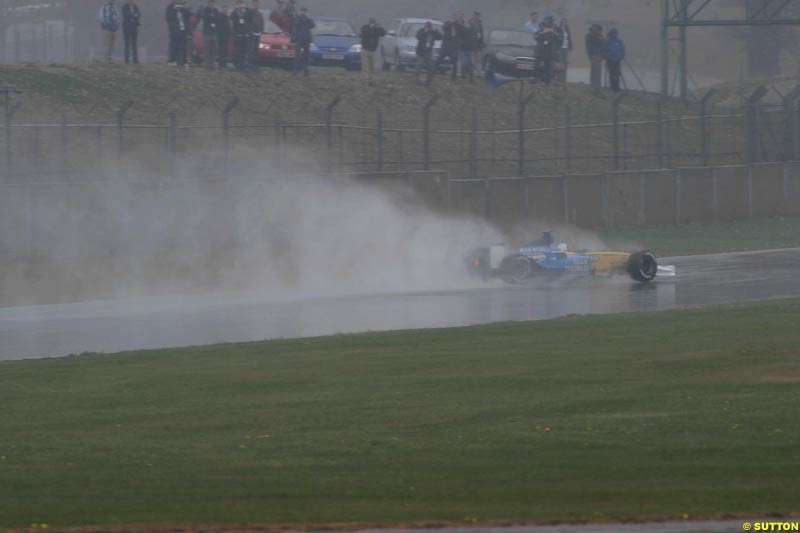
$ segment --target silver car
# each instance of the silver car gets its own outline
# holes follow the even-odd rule
[[[442,30],[443,22],[433,19],[411,18],[394,19],[387,30],[387,35],[382,38],[380,47],[384,70],[388,70],[393,67],[399,71],[407,67],[415,67],[417,62],[416,52],[417,42],[416,35],[418,31],[424,27],[425,23],[430,21],[435,29]],[[438,58],[441,45],[441,41],[436,41],[434,51],[434,59]]]

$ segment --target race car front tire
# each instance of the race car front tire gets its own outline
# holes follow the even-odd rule
[[[635,280],[641,282],[649,282],[656,278],[658,269],[657,260],[655,255],[648,251],[640,251],[630,255],[627,265],[627,270],[630,276]]]

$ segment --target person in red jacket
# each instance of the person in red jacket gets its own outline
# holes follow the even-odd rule
[[[276,0],[276,5],[272,10],[270,14],[270,20],[284,32],[288,34],[291,32],[291,27],[288,13],[285,6],[285,0]]]

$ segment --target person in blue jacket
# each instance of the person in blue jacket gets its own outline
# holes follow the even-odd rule
[[[625,59],[625,46],[623,40],[619,37],[619,33],[618,29],[614,28],[608,32],[607,51],[606,56],[610,82],[612,91],[617,92],[621,91],[620,84],[622,73],[622,63]]]

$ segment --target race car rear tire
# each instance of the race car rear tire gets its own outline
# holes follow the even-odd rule
[[[499,271],[501,279],[508,284],[519,285],[527,283],[530,279],[534,269],[534,265],[530,259],[522,255],[515,255],[504,258],[501,263]]]
[[[642,251],[631,254],[628,260],[627,267],[628,274],[635,280],[641,282],[650,282],[656,277],[658,268],[656,256],[652,253],[648,251]]]

